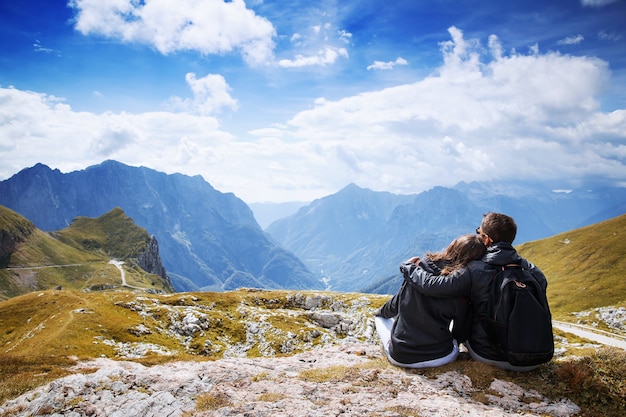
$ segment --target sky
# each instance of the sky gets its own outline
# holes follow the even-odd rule
[[[25,168],[42,163],[66,173],[111,160],[168,173],[200,175],[220,192],[232,192],[247,203],[309,201],[332,194],[351,183],[377,191],[411,194],[464,181],[518,181],[543,184],[561,190],[584,187],[626,186],[626,0],[395,0],[247,0],[0,0],[0,180],[5,180]]]

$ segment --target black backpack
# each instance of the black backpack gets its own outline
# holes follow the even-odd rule
[[[528,366],[542,364],[550,361],[554,353],[554,342],[553,337],[551,315],[545,292],[542,287],[529,270],[518,264],[511,264],[499,267],[500,271],[492,278],[488,303],[488,317],[486,326],[491,345],[503,355],[509,363],[519,366]]]

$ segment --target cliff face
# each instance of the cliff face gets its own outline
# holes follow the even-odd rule
[[[0,230],[0,266],[7,265],[9,256],[13,253],[18,243],[21,241],[20,236],[17,236],[9,232],[4,230]]]
[[[140,267],[147,272],[160,276],[167,284],[172,291],[173,287],[171,282],[162,263],[157,240],[153,235],[150,238],[147,249],[137,257],[137,262]]]

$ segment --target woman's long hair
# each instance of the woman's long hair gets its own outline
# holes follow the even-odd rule
[[[444,264],[441,275],[448,275],[465,266],[471,261],[481,259],[486,252],[487,248],[480,239],[479,235],[475,234],[463,235],[452,241],[446,249],[438,253],[427,253],[425,256],[434,262],[440,262]]]

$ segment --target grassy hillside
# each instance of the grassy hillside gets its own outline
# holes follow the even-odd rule
[[[607,306],[626,307],[626,233],[626,214],[613,219],[537,241],[525,243],[517,247],[519,253],[539,267],[548,279],[548,296],[553,315],[556,319],[574,321],[575,317],[570,313],[586,311],[599,307]]]
[[[97,252],[109,258],[122,259],[133,259],[145,250],[149,242],[150,237],[146,230],[135,225],[132,219],[126,216],[121,208],[116,208],[98,218],[76,217],[68,228],[52,233],[56,238],[74,247],[78,247],[91,252]]]
[[[51,289],[59,287],[71,290],[95,290],[120,287],[122,283],[120,270],[108,262],[113,258],[124,262],[125,279],[128,285],[152,291],[171,291],[161,277],[145,272],[136,265],[136,256],[148,247],[149,236],[145,230],[137,226],[119,209],[114,210],[97,219],[79,218],[68,228],[54,233],[46,233],[36,228],[27,220],[4,207],[0,207],[0,233],[12,237],[9,253],[4,257],[0,269],[0,300],[34,291]]]
[[[6,266],[3,263],[8,260],[9,248],[11,246],[10,242],[17,242],[21,241],[31,234],[35,228],[35,227],[32,223],[15,212],[3,206],[0,206],[0,243],[2,243],[3,250],[0,254],[0,267]]]
[[[371,341],[375,333],[367,321],[387,297],[373,295],[306,292],[244,290],[222,293],[212,292],[144,295],[125,290],[101,292],[90,292],[49,290],[29,293],[0,302],[0,379],[11,380],[0,387],[0,402],[52,378],[58,377],[74,360],[102,357],[136,360],[149,364],[172,360],[218,359],[224,357],[252,357],[291,354],[349,337]]]
[[[135,356],[129,351],[146,349],[146,356],[175,355],[197,355],[215,358],[225,356],[256,356],[297,352],[323,342],[322,333],[328,333],[341,338],[350,333],[364,336],[366,329],[358,327],[366,316],[371,316],[374,306],[381,305],[384,297],[358,294],[244,290],[221,293],[207,292],[164,295],[154,294],[147,296],[127,291],[93,292],[63,291],[53,290],[26,294],[0,303],[0,353],[18,353],[22,355],[71,355],[81,358]],[[319,310],[334,310],[324,317],[330,324],[326,330],[318,324],[322,320],[306,308],[308,302]],[[336,325],[353,319],[356,327],[335,332],[329,328]],[[254,329],[248,323],[255,323]]]

